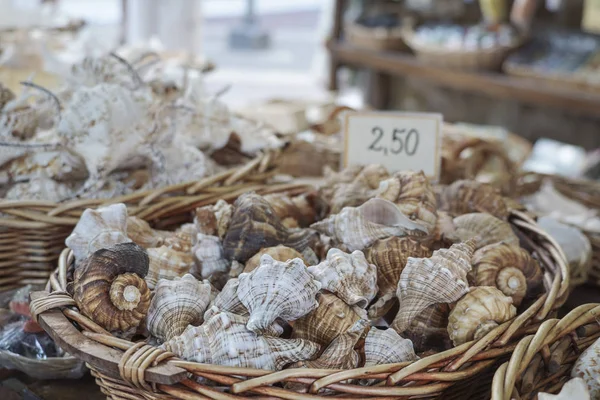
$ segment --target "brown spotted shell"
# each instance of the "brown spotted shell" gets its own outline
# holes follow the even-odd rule
[[[153,290],[159,280],[164,279],[171,280],[189,273],[195,264],[194,257],[191,252],[186,252],[178,251],[166,246],[162,246],[158,248],[150,248],[146,250],[149,258],[149,269],[145,279],[149,288]]]
[[[316,232],[308,229],[300,230],[291,230],[285,227],[272,208],[264,198],[254,193],[246,193],[239,197],[234,204],[234,210],[229,227],[223,241],[224,254],[227,259],[245,262],[263,248],[276,246],[281,244],[301,252],[307,247],[316,241],[318,236]]]
[[[164,243],[166,238],[175,236],[175,233],[166,231],[155,230],[144,220],[134,216],[129,216],[127,219],[127,236],[134,242],[144,248],[154,248],[162,246]]]
[[[273,247],[269,247],[261,250],[249,259],[245,264],[243,272],[250,272],[256,268],[260,265],[260,259],[263,254],[267,254],[271,256],[274,260],[284,262],[295,258],[299,258],[307,265],[308,265],[302,254],[295,250],[291,248],[281,245]]]
[[[265,195],[264,198],[271,206],[284,225],[288,228],[305,228],[309,226],[313,223],[323,218],[327,214],[328,206],[324,199],[320,197],[316,192],[291,197],[285,194],[278,193]]]
[[[440,198],[440,209],[454,215],[460,215],[470,213],[488,213],[496,217],[504,220],[508,217],[509,211],[503,198],[496,188],[488,184],[470,180],[459,180],[443,188]]]
[[[127,336],[133,333],[146,316],[150,303],[151,293],[144,279],[148,271],[149,260],[146,251],[135,243],[130,242],[117,244],[113,246],[95,251],[82,261],[74,273],[74,299],[82,313],[107,330]]]
[[[483,247],[489,244],[503,242],[509,245],[519,246],[519,239],[513,231],[511,225],[507,222],[499,219],[487,213],[473,213],[462,215],[454,218],[453,223],[454,227],[453,240],[458,241],[462,241],[477,237],[477,248]]]
[[[345,183],[333,182],[335,189],[330,202],[331,208],[331,213],[339,213],[345,207],[357,207],[373,197],[381,181],[388,178],[389,174],[384,166],[375,164],[364,166],[350,183]]]
[[[518,307],[526,296],[532,294],[542,284],[543,274],[537,261],[525,250],[517,246],[504,243],[494,243],[481,248],[474,253],[472,261],[473,269],[470,278],[475,286],[491,286],[496,287],[507,296],[512,297],[514,305]]]
[[[215,204],[197,208],[195,211],[194,223],[199,232],[206,235],[217,236],[222,239],[226,233],[230,223],[233,210],[233,206],[222,199]]]
[[[413,319],[410,326],[401,335],[411,340],[414,346],[415,351],[422,352],[433,350],[437,352],[445,350],[452,346],[447,330],[448,322],[448,318],[450,311],[450,306],[445,303],[438,303],[430,306],[425,309]]]

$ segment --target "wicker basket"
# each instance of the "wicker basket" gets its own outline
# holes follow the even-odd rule
[[[487,383],[477,377],[491,370],[495,364],[511,353],[529,326],[533,326],[551,316],[567,297],[569,285],[569,271],[564,255],[551,238],[537,227],[534,221],[521,212],[513,211],[509,219],[527,247],[536,253],[544,270],[544,293],[527,305],[517,317],[499,326],[477,341],[469,342],[446,351],[425,357],[419,361],[345,370],[289,369],[277,372],[257,369],[239,368],[202,364],[184,361],[142,342],[134,343],[114,337],[80,313],[75,307],[75,301],[66,293],[68,269],[73,267],[73,257],[71,251],[65,248],[60,257],[57,272],[52,275],[45,292],[32,293],[31,311],[41,325],[64,349],[87,363],[104,393],[111,399],[160,399],[164,398],[189,399],[238,399],[242,398],[281,399],[312,399],[329,398],[332,394],[344,399],[395,399],[405,396],[417,396],[431,398],[455,389],[472,393],[473,385],[469,379],[477,385]],[[310,394],[291,391],[275,385],[284,382],[305,383]],[[381,380],[374,386],[363,386],[353,383],[356,378]],[[286,189],[273,186],[270,191]],[[479,388],[478,393],[486,393],[485,388]],[[319,391],[327,386],[326,393]],[[156,216],[150,212],[145,216]]]
[[[535,325],[526,330],[530,335],[522,339],[516,347],[509,361],[500,366],[494,376],[492,388],[492,400],[532,399],[540,392],[557,393],[570,378],[572,366],[579,355],[600,337],[600,327],[598,320],[600,313],[600,304],[586,304],[578,307],[561,319],[550,319],[539,325]]]
[[[379,27],[375,28],[366,27],[356,23],[349,23],[345,28],[348,42],[355,46],[375,50],[407,51],[409,49],[404,40],[402,34],[403,28],[400,27],[390,28]]]
[[[76,200],[60,204],[43,201],[0,201],[0,281],[0,292],[28,284],[44,285],[55,268],[57,259],[64,245],[64,241],[71,232],[83,211],[87,208],[122,202],[128,205],[129,214],[144,219],[160,228],[167,228],[178,223],[187,218],[188,211],[226,194],[226,198],[232,198],[246,191],[255,189],[275,172],[272,168],[275,153],[267,153],[256,158],[244,166],[209,177],[200,181],[183,183],[155,190],[141,191],[113,199],[94,199]]]

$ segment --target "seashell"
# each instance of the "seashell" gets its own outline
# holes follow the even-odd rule
[[[559,394],[551,394],[543,392],[538,393],[538,400],[592,400],[596,398],[591,395],[587,385],[582,378],[573,378],[565,383],[561,390]],[[596,382],[597,385],[597,379]]]
[[[459,215],[471,213],[488,213],[500,219],[504,220],[509,216],[509,211],[503,198],[496,188],[488,184],[470,180],[458,180],[445,187],[440,196],[440,209],[454,215]]]
[[[194,222],[199,232],[208,235],[215,235],[222,239],[223,239],[228,229],[233,211],[233,206],[225,201],[221,199],[214,205],[201,207],[196,209],[195,213]]]
[[[345,184],[348,184],[355,180],[358,174],[363,170],[364,166],[354,165],[346,168],[338,172],[328,166],[323,167],[323,184],[319,186],[319,193],[327,202],[331,203],[333,197],[338,189]]]
[[[192,251],[198,263],[192,267],[192,272],[196,271],[198,266],[199,272],[194,275],[200,275],[203,279],[207,279],[215,275],[223,275],[228,274],[231,264],[224,256],[221,241],[219,237],[201,234],[197,234],[197,242]]]
[[[372,164],[364,167],[356,176],[351,183],[343,184],[337,182],[333,182],[336,188],[330,201],[331,209],[331,213],[338,214],[344,207],[358,207],[374,196],[375,191],[379,186],[381,181],[388,178],[389,174],[386,168],[381,165]]]
[[[452,346],[447,330],[448,322],[448,318],[450,311],[450,306],[445,303],[438,303],[428,307],[415,317],[408,328],[402,334],[413,342],[414,349],[419,353],[431,350],[438,352],[448,349]]]
[[[0,110],[8,103],[16,98],[15,94],[7,87],[0,83]]]
[[[316,193],[309,193],[291,197],[284,194],[277,193],[264,195],[264,198],[271,206],[277,216],[287,228],[304,228],[315,222],[324,218],[328,210],[328,203]]]
[[[54,180],[47,177],[45,172],[39,172],[38,176],[33,177],[25,182],[19,182],[12,185],[3,198],[10,200],[22,201],[26,200],[35,201],[43,201],[60,202],[72,197],[75,192],[73,184],[60,182]]]
[[[174,236],[174,232],[155,230],[144,220],[134,216],[127,217],[127,236],[134,242],[144,248],[153,248],[162,246],[166,238]]]
[[[309,340],[323,346],[329,345],[334,338],[342,332],[346,331],[358,321],[366,318],[365,311],[357,307],[351,307],[335,295],[326,291],[318,294],[317,299],[318,303],[318,307],[306,315],[296,320],[293,325],[292,338],[297,338]]]
[[[413,348],[412,342],[408,339],[404,339],[393,329],[382,330],[372,327],[366,337],[364,346],[365,358],[365,367],[409,361],[413,361],[418,359]]]
[[[204,320],[207,321],[215,315],[221,312],[225,312],[245,316],[249,316],[249,313],[247,309],[237,296],[237,291],[239,284],[239,280],[235,278],[234,279],[230,279],[212,301],[204,314]]]
[[[192,251],[193,246],[197,243],[198,237],[199,232],[196,226],[192,223],[182,225],[175,231],[173,236],[170,236],[165,239],[165,245],[173,249],[178,251],[187,253]]]
[[[260,260],[263,254],[267,254],[271,256],[274,260],[283,262],[297,258],[301,259],[305,265],[308,265],[302,254],[295,250],[291,248],[281,245],[273,247],[265,248],[261,250],[249,259],[245,264],[243,272],[250,272],[257,268],[260,264]]]
[[[159,280],[164,279],[171,280],[189,273],[194,264],[194,259],[192,254],[178,251],[164,245],[157,248],[150,248],[146,250],[149,258],[149,268],[148,273],[145,279],[147,284],[150,289],[154,289]]]
[[[495,217],[489,214],[481,213],[471,213],[462,215],[454,218],[453,223],[455,228],[454,235],[454,240],[464,241],[474,237],[478,237],[477,248],[480,248],[490,244],[501,242],[505,243],[509,245],[519,246],[519,240],[513,231],[510,224]]]
[[[361,308],[365,308],[375,296],[377,292],[377,270],[375,265],[368,263],[364,255],[361,251],[355,251],[351,254],[345,253],[338,249],[333,248],[328,251],[326,259],[319,264],[308,268],[308,272],[312,274],[315,280],[320,281],[322,289],[327,290],[335,294],[346,303],[351,306],[355,305]]]
[[[60,151],[44,151],[31,153],[15,159],[3,166],[0,176],[10,182],[19,182],[27,180],[31,180],[42,175],[55,182],[56,186],[60,182],[67,183],[84,179],[86,178],[88,174],[82,159],[77,155],[65,150]]]
[[[234,204],[234,210],[229,227],[223,241],[223,247],[227,259],[245,262],[262,248],[275,246],[281,244],[301,252],[304,249],[317,240],[317,233],[311,230],[290,230],[286,228],[275,214],[274,210],[264,198],[254,193],[246,193],[239,197]]]
[[[271,370],[281,370],[287,365],[300,361],[313,358],[319,350],[319,346],[312,342],[300,339],[282,339],[277,337],[261,336],[247,329],[248,318],[230,313],[220,312],[212,317],[199,327],[189,326],[181,335],[163,344],[162,348],[176,354],[186,360],[200,363]]]
[[[229,279],[234,278],[238,278],[241,273],[243,273],[244,268],[244,264],[239,263],[239,262],[235,260],[231,262],[231,265],[230,270],[228,275]]]
[[[481,286],[472,288],[467,294],[460,299],[450,313],[448,321],[448,333],[455,346],[474,340],[478,340],[500,324],[509,320],[516,316],[516,308],[512,305],[512,301],[511,297],[505,296],[501,291],[494,287]]]
[[[581,378],[584,382],[592,399],[596,399],[600,398],[600,367],[599,363],[600,357],[600,339],[598,339],[581,354],[575,363],[571,372],[571,378]],[[571,397],[574,399],[580,397]]]
[[[490,286],[497,287],[504,295],[512,297],[513,303],[517,308],[525,297],[532,294],[542,284],[543,274],[537,261],[525,250],[519,247],[502,243],[495,243],[480,248],[474,253],[472,261],[473,270],[470,277],[475,286]]]
[[[404,236],[415,233],[427,233],[427,229],[423,226],[412,221],[399,210],[392,202],[382,199],[371,199],[359,207],[346,207],[340,212],[310,226],[322,233],[326,234],[347,247],[350,251],[361,250],[378,240],[393,236]]]
[[[160,280],[156,286],[154,293],[147,315],[147,329],[152,335],[162,341],[167,341],[180,334],[190,325],[198,325],[202,323],[204,313],[210,301],[211,285],[206,281],[202,282],[197,280],[190,273],[173,280]]]
[[[126,207],[123,203],[119,203],[95,209],[86,209],[77,223],[73,231],[65,241],[66,245],[72,250],[77,262],[79,262],[95,251],[120,243],[132,242],[127,236],[127,211]]]
[[[263,331],[273,323],[277,317],[287,321],[293,321],[309,313],[317,307],[316,295],[320,288],[320,283],[314,280],[301,259],[295,259],[284,262],[276,261],[266,253],[261,258],[260,266],[249,273],[242,273],[239,277],[239,285],[237,291],[238,298],[250,312],[250,316],[247,328],[257,333]]]
[[[402,171],[394,173],[392,177],[381,182],[377,191],[377,197],[391,201],[397,205],[400,210],[412,220],[426,227],[429,232],[433,231],[435,227],[437,218],[436,208],[437,208],[435,195],[429,181],[423,172]]]
[[[471,269],[471,260],[475,247],[475,240],[469,240],[463,243],[453,245],[448,249],[435,250],[430,258],[409,258],[398,283],[397,295],[400,304],[400,308],[392,324],[392,328],[401,333],[410,326],[411,322],[424,310],[431,305],[439,303],[450,303],[456,301],[468,292],[467,274]]]
[[[126,336],[134,333],[137,327],[146,316],[150,303],[151,293],[143,278],[148,271],[149,260],[146,251],[134,243],[120,243],[96,251],[83,260],[74,272],[74,292],[73,297],[82,313],[110,332],[118,332]]]
[[[376,241],[373,245],[365,250],[365,255],[368,262],[375,265],[377,269],[377,285],[379,290],[377,295],[378,299],[369,309],[369,318],[374,319],[380,318],[388,312],[393,305],[396,298],[396,292],[401,273],[405,266],[409,257],[422,258],[427,258],[432,255],[432,251],[411,238],[404,238],[393,237]]]

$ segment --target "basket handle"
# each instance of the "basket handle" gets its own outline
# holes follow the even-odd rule
[[[121,379],[119,371],[119,364],[124,352],[100,344],[83,335],[59,310],[49,310],[38,315],[38,322],[51,337],[63,350],[93,366],[103,374],[116,379]],[[149,382],[168,385],[176,384],[187,377],[187,372],[183,369],[166,364],[146,369],[145,379]],[[45,291],[31,292],[31,300],[48,297],[49,293]]]

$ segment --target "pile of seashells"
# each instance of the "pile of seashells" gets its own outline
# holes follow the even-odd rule
[[[232,205],[222,201],[196,209],[193,223],[185,224],[173,232],[153,230],[146,222],[127,215],[126,207],[121,204],[85,211],[66,243],[75,256],[74,269],[68,288],[81,312],[117,337],[135,340],[141,337],[187,360],[210,364],[279,370],[283,368],[348,368],[406,361],[481,338],[493,328],[516,316],[518,308],[526,306],[541,292],[543,275],[537,260],[521,246],[507,219],[511,204],[488,185],[471,181],[458,181],[436,192],[422,172],[401,172],[390,174],[378,164],[343,170],[318,190],[299,195],[243,193]]]
[[[147,189],[196,180],[213,174],[224,168],[214,160],[230,165],[244,163],[262,150],[281,147],[283,143],[269,127],[233,115],[219,99],[220,93],[208,94],[200,78],[187,80],[183,83],[173,82],[162,74],[163,64],[153,54],[147,54],[129,62],[112,52],[106,56],[85,59],[71,68],[71,73],[64,86],[54,93],[30,82],[23,82],[24,92],[18,96],[0,84],[0,187],[4,198],[59,201],[76,197],[113,197],[141,189]]]

